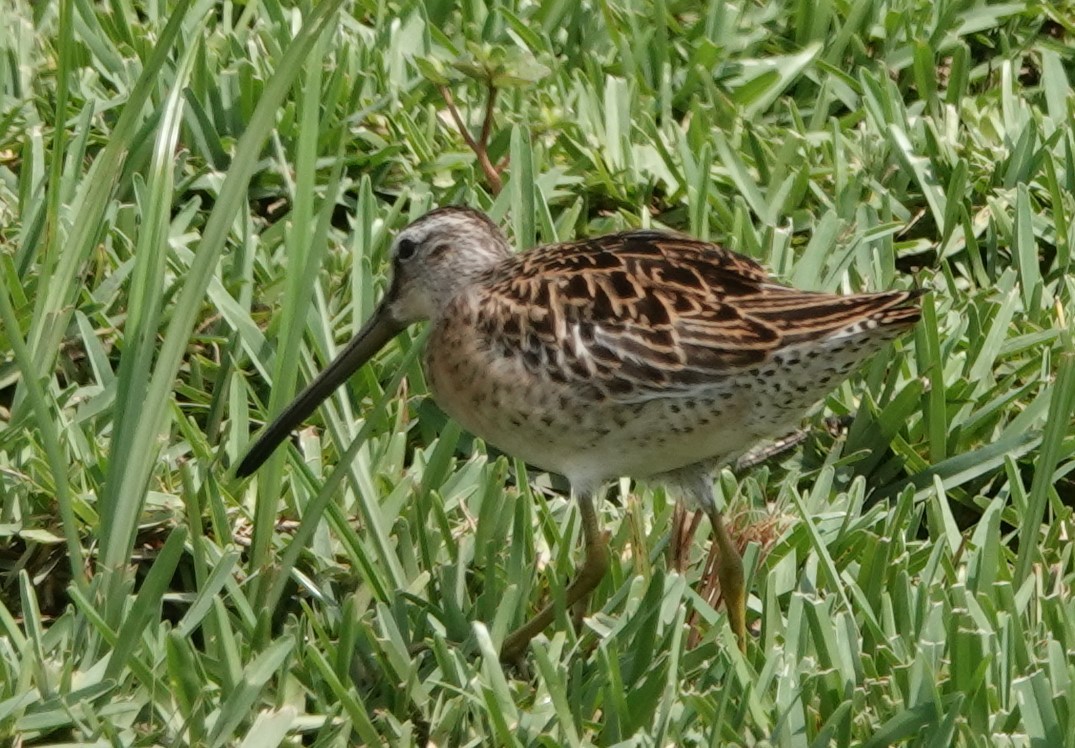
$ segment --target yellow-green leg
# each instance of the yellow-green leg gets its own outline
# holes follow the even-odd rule
[[[708,471],[697,466],[692,466],[658,477],[684,491],[691,499],[689,506],[702,509],[709,518],[712,526],[713,542],[703,575],[703,597],[708,600],[711,596],[713,575],[717,579],[727,611],[730,625],[742,652],[746,649],[747,635],[745,619],[746,596],[744,568],[741,556],[729,533],[721,513],[717,508],[713,487],[712,477]],[[697,525],[695,521],[680,538],[681,530],[677,527],[674,531],[678,542],[688,541]],[[687,551],[681,551],[683,558],[687,555]]]
[[[745,619],[745,604],[746,598],[744,569],[742,558],[728,532],[721,513],[713,507],[709,507],[707,513],[712,524],[714,546],[717,556],[715,564],[721,592],[727,611],[730,625],[737,638],[740,650],[745,652],[747,639]]]
[[[578,501],[581,514],[585,554],[585,560],[575,579],[566,591],[565,606],[570,609],[578,602],[586,599],[606,574],[610,563],[610,558],[606,539],[600,529],[591,493],[579,494]],[[549,603],[524,624],[508,635],[501,648],[500,659],[506,662],[516,661],[521,658],[533,637],[548,627],[555,617],[555,606]]]

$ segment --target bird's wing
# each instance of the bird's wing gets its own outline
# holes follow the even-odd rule
[[[523,254],[483,284],[476,323],[488,344],[497,347],[503,355],[519,356],[531,371],[554,380],[596,386],[605,396],[618,401],[637,401],[701,391],[727,376],[762,364],[779,348],[823,337],[897,308],[910,297],[906,292],[844,296],[799,291],[774,283],[757,262],[713,244],[663,232],[639,230],[571,243],[542,247]]]

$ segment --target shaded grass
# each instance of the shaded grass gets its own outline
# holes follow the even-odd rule
[[[320,2],[307,16],[280,4],[29,5],[11,0],[11,35],[0,38],[0,379],[6,425],[0,438],[0,734],[37,746],[66,741],[154,744],[554,743],[1063,744],[1073,738],[1071,552],[1073,357],[1070,211],[1075,177],[1070,111],[1071,30],[1061,9],[1028,5],[771,3],[763,6],[509,4],[492,13],[479,5]],[[566,614],[532,648],[528,672],[502,669],[495,656],[500,640],[545,598],[560,599],[573,571],[578,519],[559,481],[489,452],[431,405],[418,360],[421,332],[406,333],[324,406],[313,422],[250,483],[227,474],[253,431],[366,320],[383,287],[391,233],[430,207],[457,201],[486,209],[522,247],[638,225],[666,225],[720,241],[807,289],[872,290],[915,284],[929,288],[922,325],[825,400],[828,413],[852,416],[846,435],[818,434],[797,450],[746,475],[719,477],[723,500],[750,525],[787,528],[747,547],[756,642],[741,657],[722,617],[693,592],[706,537],[687,578],[668,570],[665,558],[672,499],[643,486],[614,486],[602,510],[617,555],[580,632]],[[481,129],[487,90],[481,71],[500,76],[488,157],[505,166],[497,195],[446,111],[438,86],[446,82],[469,127]]]

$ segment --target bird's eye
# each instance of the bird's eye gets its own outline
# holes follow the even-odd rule
[[[396,255],[399,260],[408,260],[415,254],[417,247],[417,243],[410,239],[400,239],[397,245]]]

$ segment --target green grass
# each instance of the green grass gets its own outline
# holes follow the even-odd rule
[[[700,4],[679,2],[461,4],[321,1],[304,10],[263,2],[0,3],[0,420],[0,742],[22,745],[684,744],[1052,746],[1075,743],[1075,604],[1071,601],[1075,370],[1071,211],[1075,208],[1075,5],[953,2]],[[419,366],[420,330],[405,334],[327,403],[300,437],[248,482],[228,474],[254,433],[366,319],[386,285],[386,251],[394,232],[430,207],[457,202],[486,209],[521,247],[640,225],[665,225],[726,244],[800,287],[844,291],[926,286],[923,324],[828,397],[823,413],[852,417],[845,435],[814,429],[805,444],[745,474],[722,473],[718,487],[747,545],[754,641],[740,656],[723,616],[694,593],[709,538],[704,521],[686,577],[665,561],[674,503],[660,488],[620,483],[601,507],[615,559],[578,633],[566,613],[533,645],[525,670],[501,667],[498,642],[543,601],[561,594],[575,569],[578,519],[560,481],[489,452],[433,406]],[[452,119],[440,87],[450,94],[479,147],[488,82],[498,90],[487,145],[491,176]]]

